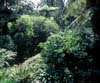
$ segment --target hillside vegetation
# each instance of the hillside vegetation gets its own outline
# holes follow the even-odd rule
[[[100,75],[99,58],[100,54],[99,50],[100,46],[100,36],[99,25],[100,15],[98,11],[100,11],[99,4],[99,0],[95,0],[93,3],[91,0],[68,0],[67,2],[63,0],[41,0],[41,2],[37,4],[37,8],[36,6],[32,0],[0,0],[0,83],[100,83],[100,79],[99,81]],[[98,17],[95,16],[97,15]]]

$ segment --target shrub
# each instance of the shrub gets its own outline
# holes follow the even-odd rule
[[[32,55],[34,51],[34,56],[35,54],[40,52],[40,47],[39,49],[37,45],[41,42],[43,42],[47,40],[45,39],[49,36],[51,35],[49,34],[56,33],[59,31],[59,27],[55,20],[53,19],[49,19],[42,16],[38,16],[26,15],[22,15],[17,19],[15,24],[13,24],[14,26],[13,30],[11,32],[12,36],[17,47],[18,55],[19,58],[17,59],[22,59],[23,62],[24,58],[31,56],[32,56]]]
[[[54,82],[58,82],[58,83],[62,82],[62,78],[63,80],[63,82],[71,81],[72,83],[72,81],[77,79],[77,71],[80,76],[79,78],[81,78],[83,75],[83,73],[85,73],[84,75],[86,76],[91,72],[87,72],[87,75],[86,72],[84,69],[85,67],[87,71],[88,70],[90,66],[92,57],[90,54],[89,56],[86,50],[88,46],[90,49],[92,44],[93,46],[94,37],[92,40],[91,35],[85,34],[88,35],[89,39],[88,40],[84,33],[80,32],[80,30],[72,29],[74,30],[69,30],[58,34],[54,34],[49,37],[48,38],[46,42],[39,45],[42,47],[41,55],[44,59],[44,61],[48,66],[46,73],[46,75],[44,76],[45,81]],[[88,42],[86,41],[87,39],[88,41]],[[83,65],[84,67],[81,66]]]
[[[15,28],[20,32],[24,32],[25,34],[25,35],[29,36],[33,36],[34,35],[32,27],[33,27],[33,20],[32,16],[28,15],[21,15],[23,16],[19,16],[21,17],[17,19],[16,22]]]
[[[17,82],[11,79],[2,79],[1,81],[0,79],[0,83],[17,83]]]
[[[10,37],[12,36],[6,35],[1,35],[0,38],[0,47],[3,48],[10,50],[16,51],[16,47],[12,38]]]
[[[60,30],[58,25],[54,19],[48,19],[44,17],[40,16],[39,17],[35,17],[33,23],[34,21],[34,29],[33,27],[35,36],[39,37],[37,38],[41,40],[42,37],[42,40],[46,40],[47,37],[50,36],[51,33],[56,33]]]
[[[23,15],[21,16],[19,17],[21,18],[18,18],[15,25],[17,26],[15,26],[17,30],[18,28],[18,31],[24,32],[22,31],[24,31],[25,35],[32,36],[34,36],[35,33],[35,36],[40,36],[41,34],[39,33],[46,34],[43,36],[50,35],[51,31],[53,33],[58,31],[59,29],[59,27],[57,23],[55,23],[57,22],[52,19],[48,19],[42,16],[37,16],[27,15]]]
[[[40,80],[41,76],[43,73],[47,68],[46,69],[47,65],[43,62],[43,59],[40,54],[36,54],[38,55],[32,57],[27,60],[22,64],[18,65],[15,65],[11,67],[5,68],[0,69],[0,83],[6,82],[9,83],[7,82],[16,83],[26,83],[24,82],[29,83],[35,82],[34,83],[37,81],[35,80]]]
[[[69,70],[66,65],[66,62],[64,61],[65,55],[64,51],[66,51],[66,44],[67,40],[65,34],[63,33],[59,33],[61,34],[56,34],[49,37],[45,43],[40,45],[40,46],[44,47],[43,48],[41,52],[41,56],[44,58],[44,62],[48,65],[48,67],[45,74],[44,75],[43,79],[42,80],[44,83],[49,82],[58,82],[56,83],[64,82],[68,82],[66,81],[70,79],[70,75],[72,79],[72,75]],[[73,81],[71,80],[73,79],[70,80]]]
[[[12,61],[14,61],[16,56],[16,52],[13,52],[2,48],[2,50],[0,47],[0,68],[6,67],[7,66],[11,66],[9,65],[15,63]]]

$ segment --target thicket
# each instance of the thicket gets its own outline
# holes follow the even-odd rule
[[[64,4],[62,0],[61,1],[55,0],[45,0],[37,10],[34,8],[34,4],[32,4],[32,2],[22,0],[20,1],[15,0],[15,1],[12,0],[8,1],[0,1],[0,54],[0,83],[82,83],[80,82],[86,83],[91,82],[91,76],[92,76],[94,71],[95,71],[94,59],[95,55],[93,52],[93,55],[90,51],[94,49],[95,45],[99,39],[99,35],[98,34],[94,32],[93,26],[91,22],[91,19],[94,13],[92,8],[88,9],[86,9],[86,0],[76,0],[68,1],[67,5]],[[97,82],[95,83],[99,82],[95,80]]]

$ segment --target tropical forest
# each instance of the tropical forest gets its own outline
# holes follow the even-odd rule
[[[100,83],[100,1],[98,0],[0,0],[0,83]]]

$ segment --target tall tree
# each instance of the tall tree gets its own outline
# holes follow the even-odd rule
[[[49,6],[56,6],[61,8],[65,6],[64,5],[63,0],[44,0],[45,3]]]

